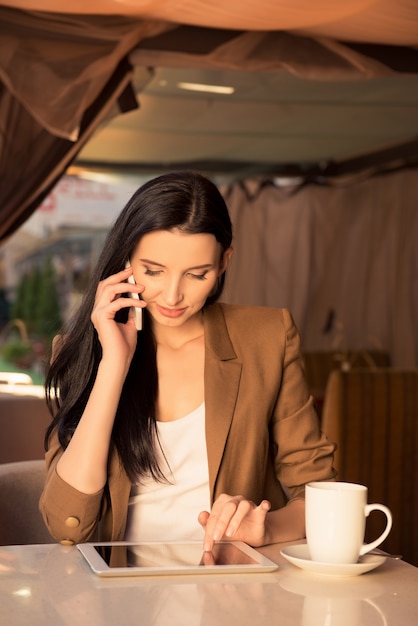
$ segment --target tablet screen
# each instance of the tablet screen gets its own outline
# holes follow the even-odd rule
[[[77,546],[95,573],[102,576],[120,576],[195,573],[203,572],[210,573],[218,572],[267,571],[274,571],[279,566],[243,542],[231,541],[233,542],[215,542],[212,552],[203,552],[202,542],[156,542],[137,544],[127,542],[103,543],[85,543]]]
[[[231,543],[221,543],[215,544],[213,550],[209,553],[204,553],[200,544],[183,543],[185,544],[154,544],[107,546],[96,545],[95,549],[109,567],[158,567],[197,566],[201,567],[217,565],[256,564],[255,560]]]

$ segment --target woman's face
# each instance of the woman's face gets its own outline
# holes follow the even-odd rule
[[[130,260],[136,284],[145,286],[141,297],[147,304],[147,308],[155,323],[175,327],[182,325],[200,312],[216,283],[218,277],[226,268],[232,253],[231,247],[222,255],[221,247],[212,234],[187,234],[177,230],[160,230],[142,236]]]

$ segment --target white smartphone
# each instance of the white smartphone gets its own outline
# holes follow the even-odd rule
[[[135,324],[137,331],[141,331],[142,329],[142,308],[132,307],[134,312]],[[139,294],[131,292],[129,293],[130,297],[138,299],[140,299],[140,298]],[[128,277],[128,282],[132,284],[136,284],[133,275],[132,275]],[[129,260],[126,264],[126,267],[130,267],[130,263]]]

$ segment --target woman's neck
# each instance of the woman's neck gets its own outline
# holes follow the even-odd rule
[[[178,327],[172,327],[164,326],[154,323],[153,326],[153,330],[157,345],[168,347],[172,349],[179,349],[188,343],[194,341],[202,336],[204,332],[203,319],[202,313],[200,312],[185,324]]]

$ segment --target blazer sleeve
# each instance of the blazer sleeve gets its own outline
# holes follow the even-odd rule
[[[275,474],[291,499],[304,497],[305,486],[309,481],[334,480],[337,473],[333,467],[334,443],[330,442],[321,430],[313,399],[309,393],[305,375],[303,359],[300,349],[300,337],[290,312],[283,308],[283,319],[285,334],[284,353],[282,379],[272,419],[272,429],[275,452]]]
[[[55,433],[51,439],[51,444],[45,456],[47,471],[47,475],[43,491],[40,500],[39,507],[46,525],[51,535],[61,543],[70,545],[87,541],[93,538],[99,521],[103,513],[104,497],[104,488],[94,494],[85,494],[72,487],[60,477],[57,471],[57,464],[63,452]]]

